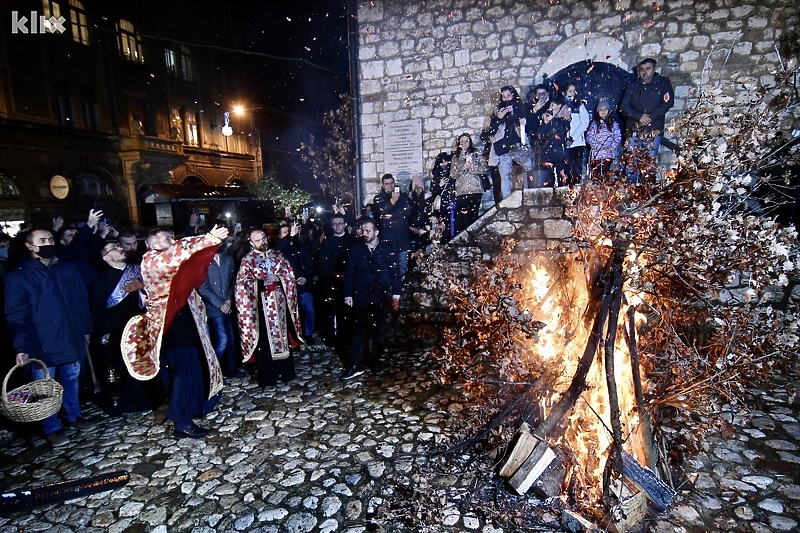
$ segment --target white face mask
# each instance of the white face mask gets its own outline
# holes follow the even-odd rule
[[[569,101],[574,101],[575,97],[575,95],[567,95],[566,98]]]

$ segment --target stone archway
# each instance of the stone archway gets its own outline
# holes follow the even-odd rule
[[[586,108],[591,114],[600,99],[607,99],[615,112],[625,86],[633,79],[631,67],[622,59],[623,43],[617,39],[608,35],[582,34],[568,39],[553,51],[537,74],[536,82],[542,81],[551,85],[557,90],[564,87],[570,82],[575,84],[580,97],[586,101]]]
[[[582,62],[599,63],[608,63],[626,72],[631,72],[631,66],[621,57],[624,45],[619,39],[606,35],[584,33],[571,37],[558,46],[550,55],[540,69],[535,78],[535,84],[547,77],[552,77],[552,73],[562,70],[573,64]]]

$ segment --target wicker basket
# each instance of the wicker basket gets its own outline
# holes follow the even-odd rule
[[[58,382],[51,378],[47,367],[41,360],[29,358],[29,362],[39,363],[44,371],[44,379],[38,380],[16,388],[7,394],[7,386],[9,378],[16,369],[26,365],[17,364],[8,372],[3,381],[2,390],[2,398],[0,398],[0,412],[9,419],[19,422],[30,422],[41,421],[58,412],[61,406],[63,392],[63,388]]]

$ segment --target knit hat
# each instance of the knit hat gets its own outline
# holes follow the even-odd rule
[[[606,99],[601,99],[598,103],[596,107],[597,110],[600,110],[601,108],[605,108],[610,110],[611,108],[609,101]]]

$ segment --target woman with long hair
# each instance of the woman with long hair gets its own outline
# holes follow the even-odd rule
[[[462,133],[457,139],[455,152],[451,162],[451,178],[455,184],[455,233],[462,231],[478,219],[481,200],[484,192],[480,176],[488,172],[488,166],[482,154],[476,151],[470,133]]]

